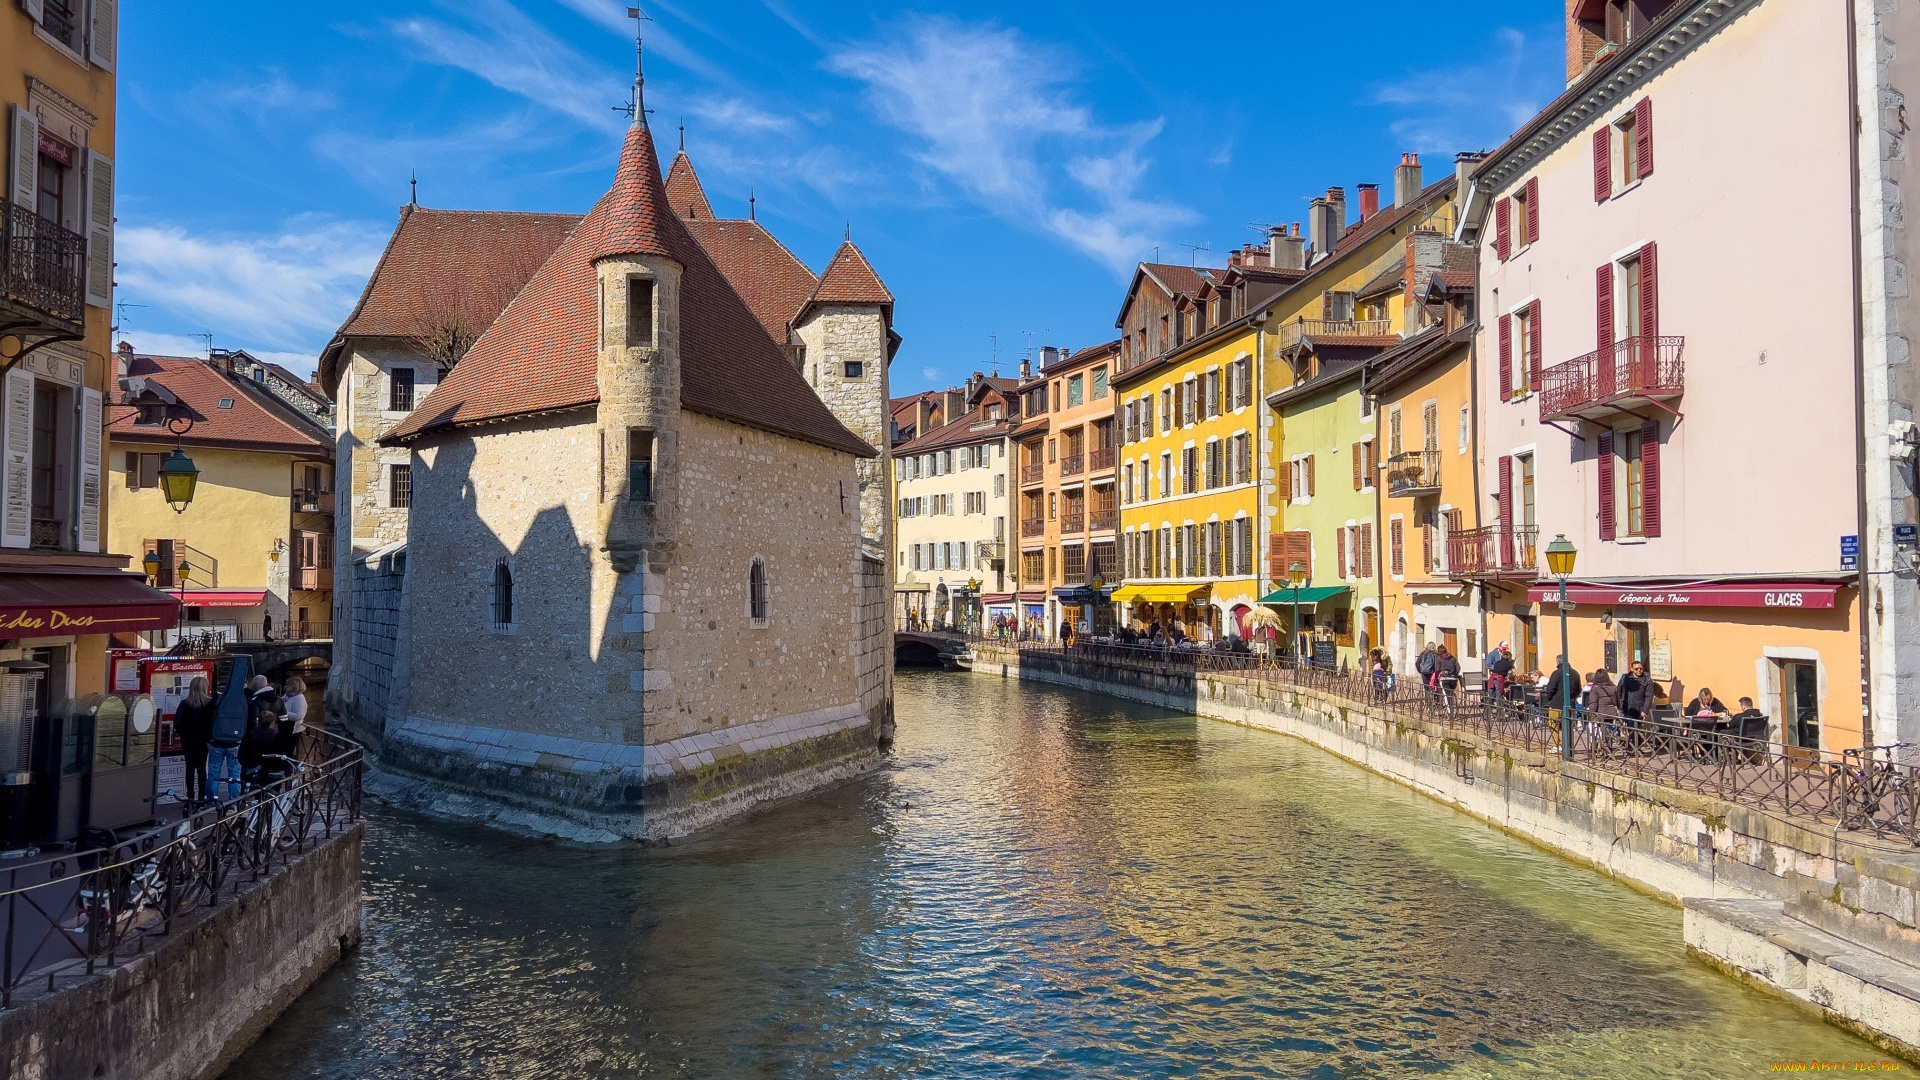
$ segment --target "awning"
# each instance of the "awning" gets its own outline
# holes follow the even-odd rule
[[[1194,585],[1129,585],[1120,587],[1111,594],[1111,599],[1115,602],[1142,603],[1165,603],[1176,604],[1189,602],[1206,594],[1211,588],[1210,584]]]
[[[146,585],[141,577],[129,574],[61,574],[0,573],[0,637],[13,638],[97,634],[171,628],[177,625],[180,605],[174,596]]]
[[[930,585],[925,582],[897,582],[895,586],[895,592],[922,593],[930,591]]]
[[[1017,594],[1017,598],[1024,603],[1040,604],[1044,603],[1047,594],[1043,591],[1024,591]]]
[[[1006,604],[1011,602],[1014,598],[1014,594],[1010,593],[988,593],[981,595],[980,599],[982,603],[989,604]]]
[[[247,608],[259,606],[265,602],[266,590],[250,590],[188,589],[182,594],[177,591],[170,593],[178,599],[182,598],[185,607]]]
[[[1061,586],[1054,589],[1054,596],[1060,600],[1073,603],[1105,602],[1109,597],[1109,590],[1097,589],[1087,586]]]
[[[1653,608],[1710,608],[1831,609],[1836,606],[1838,592],[1846,585],[1827,583],[1746,581],[1734,582],[1626,586],[1620,585],[1568,584],[1568,599],[1581,604],[1643,606]],[[1559,594],[1558,585],[1533,585],[1528,592],[1529,602],[1556,602]]]
[[[1259,603],[1270,604],[1290,605],[1296,602],[1303,604],[1317,604],[1349,591],[1349,585],[1304,588],[1296,591],[1289,587],[1276,590],[1260,599]]]

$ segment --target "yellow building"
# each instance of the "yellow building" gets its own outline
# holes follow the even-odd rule
[[[45,714],[67,697],[106,690],[109,637],[173,625],[174,605],[127,572],[128,554],[109,543],[109,517],[101,496],[105,409],[112,390],[111,326],[117,30],[114,3],[42,0],[0,8],[0,100],[7,117],[6,193],[0,201],[0,247],[11,254],[0,262],[0,370],[4,370],[0,444],[8,448],[0,474],[0,657],[45,663],[36,709]],[[1,755],[23,752],[32,726],[0,725]]]
[[[116,549],[157,557],[153,584],[179,598],[185,608],[179,633],[214,633],[236,641],[329,637],[333,579],[333,442],[324,424],[284,401],[243,368],[244,354],[202,359],[138,355],[123,344],[126,393],[110,424],[108,491],[113,512],[110,539]],[[187,513],[175,514],[156,485],[156,472],[177,439],[164,420],[167,406],[186,408],[195,422],[179,441],[200,471],[197,492]],[[150,645],[170,644],[173,631],[150,635]]]

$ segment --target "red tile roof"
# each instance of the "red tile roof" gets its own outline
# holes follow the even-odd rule
[[[163,387],[191,410],[195,426],[180,440],[189,445],[287,452],[332,457],[333,443],[325,432],[289,417],[253,396],[251,392],[199,358],[134,354],[127,373]],[[172,444],[176,438],[164,426],[144,427],[134,424],[135,410],[117,405],[110,413],[109,431],[112,439]]]
[[[1012,426],[1007,419],[989,421],[981,409],[976,408],[945,424],[893,449],[897,456],[1003,438],[1008,435]]]
[[[714,213],[687,155],[682,148],[671,163],[666,179],[666,190],[669,203],[674,212],[684,219],[713,219]]]
[[[819,284],[812,271],[757,221],[705,218],[684,221],[686,226],[777,343],[788,344],[790,324]]]
[[[680,302],[681,407],[864,457],[876,452],[846,429],[817,397],[694,237],[669,207],[650,131],[638,122],[628,132],[614,184],[441,383],[384,441],[403,442],[426,433],[459,426],[583,407],[597,403],[598,258],[621,254],[650,254],[673,259],[683,267]]]
[[[848,238],[836,252],[822,276],[812,299],[816,303],[874,304],[892,304],[894,299],[857,246]]]
[[[580,215],[511,212],[434,210],[410,205],[402,208],[400,220],[355,308],[320,357],[317,378],[329,398],[339,379],[339,365],[346,337],[416,337],[426,332],[436,316],[448,311],[458,312],[477,335],[493,321],[579,221]]]

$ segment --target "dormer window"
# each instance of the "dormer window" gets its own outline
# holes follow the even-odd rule
[[[144,427],[159,427],[164,423],[166,415],[166,406],[162,404],[142,404],[137,407],[137,411],[133,422],[135,426]]]
[[[634,277],[628,279],[626,334],[626,344],[630,347],[649,347],[653,344],[654,326],[654,284],[653,279]]]

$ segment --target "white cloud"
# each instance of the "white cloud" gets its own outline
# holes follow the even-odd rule
[[[470,0],[460,8],[470,21],[471,28],[458,27],[434,18],[415,17],[398,20],[389,25],[395,34],[412,44],[424,60],[464,70],[498,87],[597,128],[617,131],[626,123],[611,107],[627,96],[626,83],[578,53],[511,4],[500,0]],[[584,0],[569,5],[586,11]]]
[[[1518,29],[1506,27],[1497,30],[1482,56],[1456,67],[1411,73],[1405,78],[1376,86],[1371,99],[1375,104],[1389,106],[1400,115],[1389,126],[1409,150],[1426,153],[1492,148],[1529,120],[1559,91],[1556,64],[1539,60],[1539,50],[1559,50],[1558,38],[1532,39]]]
[[[1143,196],[1140,191],[1147,164],[1141,153],[1160,131],[1159,120],[1116,127],[1104,125],[1070,92],[1071,58],[1029,41],[1014,30],[941,18],[907,18],[900,37],[848,47],[830,56],[829,67],[863,83],[883,120],[920,140],[913,156],[982,206],[1009,220],[1056,235],[1116,271],[1125,271],[1155,242],[1157,229],[1198,219],[1188,207]]]
[[[349,313],[385,245],[386,230],[367,225],[336,223],[300,223],[272,236],[197,236],[174,224],[124,224],[117,234],[117,278],[120,299],[152,309],[136,313],[136,319],[204,326],[215,334],[215,345],[301,354],[316,353]],[[191,350],[204,355],[204,341]]]

